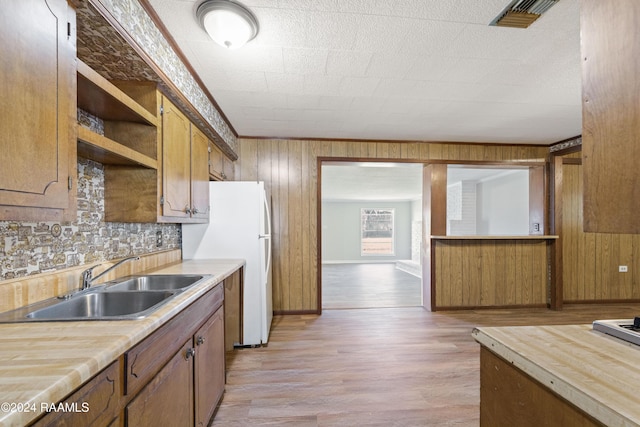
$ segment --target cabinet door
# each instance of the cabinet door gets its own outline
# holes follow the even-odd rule
[[[640,18],[640,3],[636,0],[587,0],[580,2],[581,28],[583,113],[582,152],[584,182],[583,209],[584,232],[640,234],[640,222],[637,215],[640,210],[640,170],[637,165],[640,154],[640,106],[637,95],[640,91],[640,79],[637,72],[640,67],[640,46],[630,34],[635,34]]]
[[[188,427],[193,426],[193,357],[189,351],[192,349],[192,342],[190,338],[175,355],[143,389],[125,409],[126,426],[131,427],[153,427],[157,426]]]
[[[65,400],[59,403],[75,409],[71,411],[52,411],[31,426],[35,427],[90,426],[97,427],[115,426],[114,419],[118,416],[120,401],[121,379],[120,365],[117,360]]]
[[[0,93],[0,145],[2,152],[0,159],[0,205],[62,209],[73,208],[75,182],[69,191],[69,177],[74,178],[76,145],[75,138],[75,12],[68,5],[66,0],[22,0],[18,2],[3,2],[0,6]]]
[[[191,213],[192,218],[203,218],[205,219],[209,217],[209,185],[208,156],[209,140],[203,133],[192,124],[191,153],[191,192],[192,196],[191,203],[192,208]]]
[[[225,355],[224,332],[224,308],[220,307],[216,312],[200,329],[194,337],[196,347],[195,370],[195,409],[197,426],[207,426],[210,419],[224,391],[225,379]]]
[[[223,158],[224,156],[217,146],[210,142],[209,145],[209,174],[217,180],[223,180]]]
[[[222,172],[224,180],[234,180],[235,173],[234,168],[234,164],[232,160],[225,156],[223,156],[223,172]]]
[[[163,164],[162,168],[163,180],[163,192],[164,202],[162,208],[162,215],[171,217],[189,218],[191,196],[190,173],[191,166],[190,143],[190,121],[170,102],[164,97],[163,102],[162,138]]]

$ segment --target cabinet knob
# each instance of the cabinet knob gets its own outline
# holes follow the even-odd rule
[[[198,336],[196,342],[197,345],[202,345],[205,341],[204,337],[200,336]]]
[[[188,206],[186,206],[185,209],[185,213],[190,214],[192,213],[190,212],[192,212],[190,207]]]
[[[197,214],[199,213],[198,209],[194,207],[192,211],[193,214]]]
[[[185,359],[187,359],[187,360],[191,357],[195,357],[196,352],[194,348],[188,348],[185,355]]]

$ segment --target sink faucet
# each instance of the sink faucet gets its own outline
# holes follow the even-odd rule
[[[123,259],[105,270],[101,273],[94,277],[93,276],[93,269],[99,266],[100,264],[91,267],[85,270],[81,274],[81,290],[87,289],[91,286],[93,282],[120,265],[125,262],[133,260],[138,260],[141,258],[138,256],[132,256]]]

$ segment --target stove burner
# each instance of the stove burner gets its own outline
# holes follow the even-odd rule
[[[618,320],[599,320],[593,322],[593,329],[607,334],[623,340],[640,346],[640,317],[636,317],[632,320],[628,319]]]

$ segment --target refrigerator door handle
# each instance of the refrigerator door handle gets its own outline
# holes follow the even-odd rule
[[[265,264],[265,276],[267,275],[270,269],[271,259],[272,255],[271,238],[271,226],[270,209],[266,194],[266,191],[261,194],[263,194],[263,201],[266,219],[265,230],[263,230],[267,233],[263,235],[259,235],[259,238],[269,240],[267,247],[268,249],[267,257],[267,261]]]
[[[268,248],[267,261],[265,267],[265,277],[267,276],[270,269],[271,259],[272,251],[271,244],[270,240],[271,240],[270,236],[265,239],[270,241],[268,243]]]
[[[271,225],[270,210],[268,202],[266,195],[266,191],[264,194],[263,192],[263,198],[264,208],[266,216],[265,232],[267,236],[271,236]]]
[[[268,249],[267,255],[267,259],[265,265],[265,275],[268,274],[270,268],[271,258],[271,254],[272,250],[271,245],[270,239],[271,241],[271,235],[269,234],[260,234],[258,239],[263,239],[267,241],[269,241],[267,245],[267,251]]]

